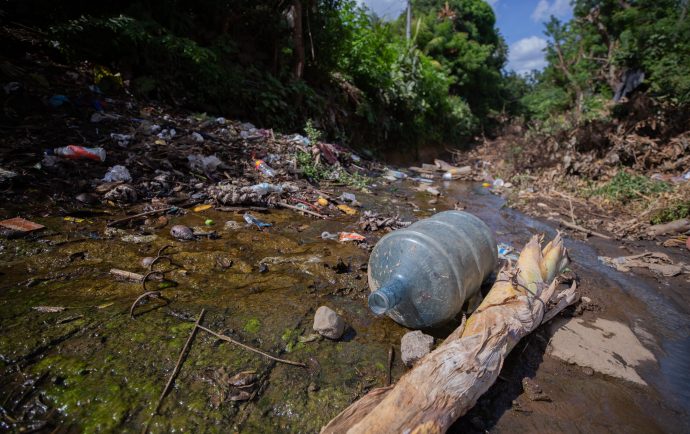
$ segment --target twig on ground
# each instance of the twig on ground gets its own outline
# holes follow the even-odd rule
[[[278,205],[285,208],[290,209],[301,212],[320,218],[324,219],[328,219],[328,217],[324,215],[308,210],[304,209],[291,205],[281,202],[279,202]]]
[[[158,413],[163,400],[171,388],[185,358],[187,352],[193,340],[197,330],[199,327],[205,313],[205,309],[202,310],[191,332],[180,353],[176,364],[160,397],[154,410],[154,415]]]
[[[211,334],[222,340],[235,344],[250,351],[254,352],[275,361],[292,365],[306,368],[308,366],[302,363],[288,360],[278,358],[259,350],[235,340],[227,336],[216,332],[200,325],[199,324],[198,328]]]
[[[613,238],[606,235],[588,229],[573,223],[570,223],[562,219],[558,219],[559,223],[568,228],[582,232],[586,234],[596,236],[605,239],[610,240]]]
[[[157,210],[153,210],[136,214],[119,219],[111,222],[106,225],[109,227],[116,226],[116,225],[130,221],[138,218],[147,216],[155,214],[167,212],[177,208],[173,206],[174,207],[170,207]]]

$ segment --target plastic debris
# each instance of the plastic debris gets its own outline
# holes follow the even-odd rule
[[[214,220],[210,219],[206,219],[204,223],[207,226],[211,226],[215,224]]]
[[[4,182],[8,180],[17,176],[17,173],[12,171],[1,168],[0,169],[0,183]]]
[[[268,183],[261,183],[250,187],[251,191],[256,194],[260,197],[273,193],[282,194],[285,189],[280,185],[276,185]]]
[[[357,213],[357,211],[347,205],[342,204],[337,206],[338,209],[348,215],[356,215]]]
[[[90,223],[94,223],[92,221],[81,218],[70,216],[66,216],[63,218],[63,222],[64,221],[72,223],[81,223],[86,222],[92,224]]]
[[[13,218],[0,221],[0,226],[10,230],[19,232],[24,233],[28,233],[44,229],[46,226],[18,217]]]
[[[399,171],[391,170],[390,169],[386,172],[384,177],[389,178],[397,179],[398,180],[407,178],[407,175],[404,173]]]
[[[212,173],[216,171],[218,167],[223,162],[214,155],[206,156],[199,154],[192,154],[187,157],[190,169],[200,171],[206,173]]]
[[[254,161],[254,165],[257,170],[261,172],[264,176],[269,177],[274,177],[275,175],[275,171],[262,160],[258,159]]]
[[[55,148],[51,150],[47,150],[45,155],[52,156],[58,156],[64,158],[77,160],[80,159],[88,159],[101,162],[106,160],[106,151],[102,148],[93,148],[74,145],[67,145],[69,146]]]
[[[209,209],[213,207],[213,205],[211,204],[201,204],[203,205],[198,205],[193,208],[193,211],[196,212],[201,212]]]
[[[127,147],[132,139],[132,136],[127,134],[123,134],[111,133],[110,136],[120,147]]]
[[[321,238],[325,240],[337,240],[338,238],[338,234],[332,233],[325,231],[321,233]]]
[[[515,261],[519,258],[519,252],[515,252],[513,247],[508,244],[504,243],[500,243],[497,245],[498,257],[501,259]]]
[[[270,227],[273,225],[272,224],[264,222],[250,214],[251,213],[245,213],[243,216],[244,219],[248,224],[257,226],[260,230],[266,227]]]
[[[364,236],[354,232],[339,232],[338,235],[338,241],[343,242],[347,242],[352,241],[359,242],[367,240]]]
[[[63,105],[64,103],[69,102],[69,98],[67,96],[63,95],[53,95],[48,99],[48,103],[51,107],[56,108],[57,108]]]
[[[488,188],[492,186],[492,184],[487,182],[483,182],[485,183],[482,183],[482,187]]]
[[[341,194],[341,195],[339,198],[344,201],[353,203],[357,202],[355,194],[345,192]]]
[[[317,204],[320,206],[324,207],[328,206],[328,200],[322,197],[319,197],[317,200]]]
[[[500,178],[494,180],[492,185],[493,185],[494,188],[500,188],[504,186],[505,184],[504,180]]]
[[[109,182],[131,182],[132,178],[130,173],[126,167],[121,165],[117,165],[110,168],[104,177],[102,181]]]

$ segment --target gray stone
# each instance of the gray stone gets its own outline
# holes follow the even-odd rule
[[[325,337],[336,340],[342,336],[345,330],[345,321],[333,310],[326,306],[322,306],[317,309],[314,320],[313,329],[320,334]]]
[[[417,330],[418,331],[409,332],[404,335],[401,340],[401,356],[402,360],[407,367],[411,366],[426,355],[430,353],[434,342],[434,338]]]
[[[183,241],[187,241],[195,239],[194,233],[189,227],[182,225],[176,225],[171,228],[170,233],[172,237]]]

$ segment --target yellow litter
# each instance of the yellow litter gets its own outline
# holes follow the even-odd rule
[[[195,207],[193,209],[194,212],[199,212],[207,210],[213,207],[213,205],[211,204],[201,204],[203,205],[198,205]]]
[[[354,209],[346,205],[342,204],[343,205],[338,205],[337,208],[343,212],[348,215],[356,215],[357,213],[358,212]]]

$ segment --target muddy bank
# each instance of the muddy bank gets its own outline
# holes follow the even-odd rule
[[[343,216],[331,221],[312,219],[284,209],[257,216],[274,225],[264,233],[241,225],[242,214],[211,210],[172,218],[168,226],[155,231],[156,239],[140,244],[122,241],[124,233],[102,240],[105,219],[97,216],[78,224],[54,217],[36,218],[57,234],[32,240],[4,240],[1,245],[3,281],[0,302],[3,407],[9,416],[24,415],[26,426],[51,431],[139,431],[148,420],[200,309],[206,308],[205,326],[278,356],[307,363],[308,369],[278,364],[202,333],[197,336],[171,393],[164,400],[159,414],[150,421],[151,432],[210,430],[314,432],[355,399],[386,381],[389,347],[397,348],[392,371],[393,381],[405,372],[399,357],[400,338],[407,330],[387,319],[374,317],[366,307],[368,251],[359,246],[320,239],[322,231],[357,230],[357,217]],[[657,359],[634,369],[647,386],[636,384],[564,362],[550,355],[551,332],[544,326],[520,343],[510,356],[498,381],[453,431],[570,431],[683,432],[688,426],[686,387],[690,363],[687,341],[690,312],[673,294],[683,287],[682,280],[657,280],[648,276],[620,273],[598,262],[596,256],[619,248],[617,243],[569,241],[568,246],[583,295],[591,300],[566,313],[592,324],[598,317],[627,326]],[[454,206],[458,202],[483,219],[497,234],[498,240],[519,247],[534,233],[555,233],[548,222],[535,220],[502,206],[503,201],[475,184],[449,183],[438,202],[426,194],[410,191],[408,183],[381,183],[369,194],[357,193],[364,208],[417,219]],[[169,302],[154,300],[138,307],[134,321],[128,316],[131,303],[143,291],[139,283],[115,281],[109,273],[111,267],[144,273],[140,260],[167,244],[174,264],[160,263],[175,286],[160,289]],[[350,326],[342,341],[310,340],[315,307],[326,304],[341,314]],[[220,239],[182,242],[170,238],[169,225],[181,223],[196,226],[209,217],[216,222]],[[233,401],[227,378],[241,371],[256,371],[256,395],[250,401]],[[534,378],[551,401],[531,401],[523,391],[522,378]],[[60,306],[68,309],[52,313],[35,311],[36,306]],[[240,222],[239,229],[224,229],[224,221]],[[370,245],[383,234],[366,233]],[[440,338],[453,327],[430,332]]]

